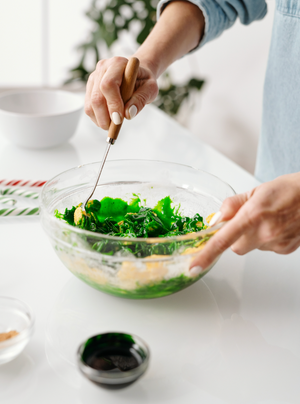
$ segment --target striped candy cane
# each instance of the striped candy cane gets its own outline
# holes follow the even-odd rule
[[[8,204],[15,205],[15,204],[17,201],[11,198],[4,196],[0,196],[0,203],[3,204]]]
[[[11,179],[13,180],[5,179],[0,180],[0,185],[3,186],[15,186],[24,187],[42,187],[46,182],[47,181],[33,180],[25,180]]]
[[[32,199],[38,199],[39,195],[39,193],[30,190],[19,188],[7,188],[0,190],[0,194],[5,195],[15,195],[24,197]]]
[[[10,216],[29,216],[38,215],[39,213],[39,208],[37,207],[35,208],[10,208],[0,209],[0,216],[5,216],[3,217]]]

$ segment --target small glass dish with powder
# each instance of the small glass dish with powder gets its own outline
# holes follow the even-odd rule
[[[34,316],[30,308],[20,300],[4,296],[0,296],[0,365],[11,361],[21,353],[29,341],[33,333],[34,325]]]

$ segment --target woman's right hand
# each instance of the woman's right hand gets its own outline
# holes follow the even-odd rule
[[[120,91],[123,75],[128,59],[121,57],[114,57],[109,59],[105,59],[98,62],[95,71],[90,74],[87,85],[85,101],[85,111],[95,124],[105,130],[108,130],[111,120],[117,125],[121,123],[124,118],[131,119],[135,117],[143,108],[147,104],[151,103],[156,97],[158,93],[158,87],[156,78],[150,68],[145,66],[141,63],[139,69],[134,92],[130,100],[124,105],[121,96]]]

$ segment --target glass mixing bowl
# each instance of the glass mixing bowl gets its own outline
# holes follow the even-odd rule
[[[80,166],[66,171],[47,182],[43,188],[40,201],[42,226],[48,235],[57,254],[66,267],[77,277],[98,290],[117,296],[135,299],[155,298],[172,294],[193,284],[210,270],[216,261],[196,278],[189,275],[189,265],[199,251],[204,248],[207,241],[218,229],[219,225],[197,232],[175,237],[143,238],[130,238],[110,236],[80,229],[72,226],[54,216],[55,209],[62,212],[84,201],[91,192],[98,173],[100,162]],[[133,160],[120,160],[116,161],[107,161],[93,198],[100,200],[106,196],[130,201],[134,194],[138,194],[141,200],[146,202],[146,206],[153,208],[160,199],[170,196],[175,206],[180,206],[180,213],[188,217],[198,213],[205,219],[212,213],[217,212],[226,198],[235,195],[234,191],[230,186],[211,174],[183,165],[157,161]],[[105,254],[96,250],[98,245],[105,246]],[[141,251],[140,258],[132,254],[130,250]]]

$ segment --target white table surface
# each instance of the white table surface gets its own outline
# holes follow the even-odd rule
[[[115,298],[94,290],[71,275],[57,257],[39,223],[38,218],[9,218],[0,218],[0,294],[18,298],[30,305],[36,314],[35,334],[21,355],[13,361],[0,367],[0,404],[65,403],[197,403],[214,404],[229,403],[240,404],[244,403],[275,404],[300,403],[300,251],[284,256],[256,251],[242,258],[229,251],[224,254],[209,274],[190,288],[169,297],[147,301],[134,301]],[[258,185],[253,177],[220,154],[194,137],[155,108],[149,107],[131,122],[126,122],[116,145],[111,148],[109,159],[128,158],[156,159],[187,164],[211,172],[226,181],[239,193]],[[75,366],[75,350],[82,338],[112,328],[138,334],[149,343],[152,355],[149,369],[145,376],[127,389],[116,391],[106,391],[85,380]],[[83,115],[77,132],[69,143],[55,149],[36,151],[17,148],[0,136],[0,178],[48,179],[64,170],[80,164],[101,160],[106,136]]]

